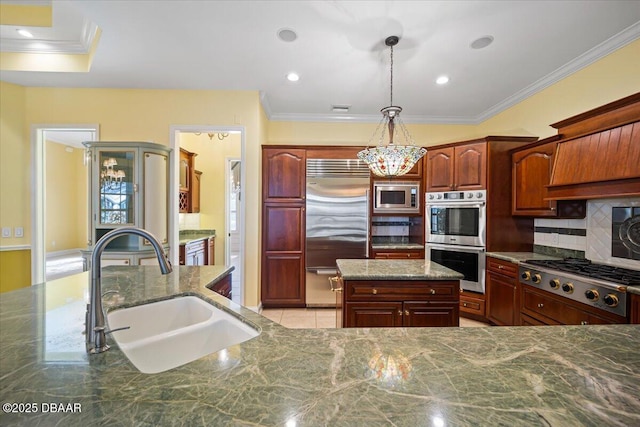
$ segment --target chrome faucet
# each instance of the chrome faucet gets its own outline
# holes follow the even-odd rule
[[[129,234],[139,236],[148,240],[155,250],[159,263],[162,274],[167,274],[172,271],[172,267],[160,243],[155,237],[145,230],[134,227],[123,227],[111,231],[105,234],[96,244],[93,250],[91,258],[91,270],[90,297],[86,315],[86,343],[87,351],[91,354],[96,354],[106,351],[110,348],[106,343],[106,334],[113,331],[105,331],[105,319],[102,302],[101,281],[101,255],[108,243],[118,236]]]

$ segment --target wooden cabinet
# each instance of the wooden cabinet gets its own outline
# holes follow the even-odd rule
[[[215,237],[211,237],[207,239],[207,243],[206,264],[209,265],[215,265]]]
[[[393,327],[397,326],[410,327],[445,326],[459,326],[459,281],[401,281],[393,280],[385,281],[381,280],[375,281],[343,280],[343,299],[342,310],[344,327]]]
[[[304,149],[282,148],[263,148],[263,178],[262,182],[263,188],[261,286],[261,299],[263,307],[304,307],[306,303],[305,287],[304,260],[305,234],[305,207],[306,153]]]
[[[232,299],[232,276],[233,275],[229,274],[208,288],[228,299]]]
[[[538,324],[551,325],[560,324],[564,325],[611,324],[627,323],[627,319],[624,317],[599,311],[597,314],[592,307],[561,297],[542,291],[528,285],[520,284],[520,293],[521,319],[528,320],[527,324],[532,324],[531,319],[538,322]]]
[[[407,250],[377,250],[373,249],[371,258],[378,259],[424,259],[425,255],[424,250],[415,249]]]
[[[200,188],[202,172],[195,170],[195,158],[198,153],[192,153],[182,148],[180,149],[179,172],[179,195],[178,200],[180,213],[200,213]]]
[[[519,215],[541,217],[584,218],[586,214],[586,200],[565,201],[545,200],[548,196],[547,188],[550,183],[555,150],[559,136],[554,136],[523,150],[514,151],[512,155],[512,215]]]
[[[509,326],[518,325],[520,321],[520,315],[519,294],[518,290],[519,284],[516,264],[491,257],[487,257],[486,288],[487,310],[487,318],[492,324],[503,326]]]
[[[477,142],[448,147],[429,150],[427,154],[427,181],[426,192],[440,191],[485,189],[487,184],[486,178],[487,168],[487,150],[485,142]]]
[[[640,324],[640,295],[636,294],[630,294],[630,323],[636,324]]]
[[[460,294],[460,302],[459,306],[460,312],[460,316],[472,319],[479,321],[486,322],[486,295],[480,293],[468,291],[462,291]]]

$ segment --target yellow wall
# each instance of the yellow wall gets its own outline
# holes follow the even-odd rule
[[[1,201],[2,224],[24,224],[27,237],[29,232],[30,198],[29,142],[28,133],[30,124],[63,123],[99,123],[101,140],[131,140],[152,141],[168,145],[170,125],[196,125],[229,126],[244,125],[246,132],[245,160],[246,236],[245,305],[257,306],[259,302],[260,222],[261,144],[367,145],[376,124],[268,122],[260,105],[258,91],[206,91],[110,89],[28,88],[2,83],[2,107],[0,114],[2,120]],[[549,124],[594,107],[640,91],[640,73],[637,59],[640,55],[640,41],[636,41],[481,124],[473,126],[408,124],[408,128],[419,145],[427,146],[489,135],[510,134],[548,136],[554,133]],[[29,239],[2,239],[2,245],[25,244]]]
[[[45,247],[47,253],[72,249],[85,248],[87,244],[88,200],[87,188],[88,182],[88,167],[83,165],[84,150],[51,141],[46,141],[46,177],[47,193],[46,204]]]
[[[225,229],[225,177],[226,157],[241,158],[241,134],[231,134],[222,141],[218,140],[216,135],[211,141],[205,132],[198,136],[190,133],[182,133],[180,137],[180,147],[197,154],[194,161],[196,170],[202,171],[200,195],[200,228],[205,229],[216,229],[216,248],[215,265],[224,265],[224,250],[227,233]]]
[[[5,227],[11,227],[13,236],[13,229],[17,226],[24,227],[24,238],[0,238],[0,292],[29,286],[31,281],[30,250],[11,250],[15,246],[28,245],[30,233],[29,164],[30,155],[28,125],[25,119],[25,88],[0,81],[0,226]]]

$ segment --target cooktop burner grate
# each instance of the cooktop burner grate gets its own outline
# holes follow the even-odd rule
[[[640,271],[604,264],[592,263],[589,259],[568,258],[563,260],[529,260],[525,263],[532,265],[588,277],[607,281],[628,286],[635,286],[640,285]]]

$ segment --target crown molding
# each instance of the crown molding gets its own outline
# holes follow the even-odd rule
[[[91,49],[93,42],[97,35],[99,30],[98,26],[94,23],[85,21],[81,31],[81,35],[79,40],[53,40],[31,39],[19,39],[15,38],[2,40],[2,52],[25,53],[45,53],[68,54],[87,54]],[[47,48],[37,47],[39,43],[47,46]]]

